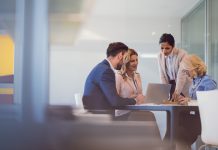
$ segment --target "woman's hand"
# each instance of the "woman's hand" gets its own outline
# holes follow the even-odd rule
[[[188,105],[188,103],[190,100],[190,98],[189,97],[185,97],[181,96],[178,100],[178,103],[182,105]]]
[[[171,100],[175,101],[173,102],[178,102],[178,104],[183,105],[188,105],[188,103],[190,100],[190,98],[189,97],[185,97],[177,93],[179,92],[175,91],[172,96],[172,99]]]
[[[180,96],[180,94],[176,91],[172,94],[172,98],[170,100],[175,102],[178,101],[178,100]]]
[[[138,94],[135,99],[136,99],[136,104],[141,104],[145,103],[145,96],[141,94]]]

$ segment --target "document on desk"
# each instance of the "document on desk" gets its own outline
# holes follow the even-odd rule
[[[198,104],[197,100],[191,100],[188,102],[188,106],[198,106]]]

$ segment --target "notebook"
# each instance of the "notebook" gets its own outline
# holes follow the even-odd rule
[[[152,103],[159,104],[163,102],[163,100],[168,100],[169,98],[171,86],[171,84],[167,84],[155,83],[148,83],[148,86],[147,87],[145,97],[146,95],[145,102],[148,103]]]

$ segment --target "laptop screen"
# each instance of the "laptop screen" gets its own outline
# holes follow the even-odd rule
[[[168,100],[169,98],[171,86],[171,84],[167,84],[155,83],[149,83],[146,90],[145,98],[145,102],[148,103],[156,103],[158,104],[163,103],[163,100]]]

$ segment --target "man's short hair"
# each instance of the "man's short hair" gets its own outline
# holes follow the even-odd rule
[[[119,53],[121,52],[128,51],[128,46],[121,42],[112,42],[114,43],[110,43],[107,49],[107,53],[106,51],[107,57],[112,56],[114,57],[115,56]]]
[[[162,34],[161,38],[160,36],[159,44],[166,42],[173,47],[175,46],[175,42],[174,37],[170,34],[165,33],[163,34]]]

